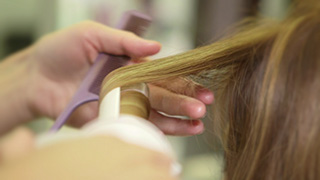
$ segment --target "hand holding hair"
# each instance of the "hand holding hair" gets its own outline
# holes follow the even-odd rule
[[[145,40],[129,32],[113,29],[94,22],[87,21],[72,26],[45,36],[32,46],[5,59],[0,65],[0,83],[4,86],[0,91],[0,114],[2,115],[0,121],[0,133],[6,132],[15,126],[42,116],[54,119],[60,114],[70,100],[91,65],[99,52],[103,52],[116,55],[125,55],[130,57],[136,59],[152,55],[156,53],[160,50],[161,46],[158,42]],[[205,111],[203,102],[199,101],[194,97],[186,97],[190,94],[179,95],[155,86],[151,87],[152,94],[151,101],[154,102],[162,96],[164,100],[168,97],[174,97],[176,100],[169,103],[164,106],[159,106],[155,103],[153,103],[155,110],[166,112],[174,107],[180,106],[183,103],[182,109],[173,113],[177,115],[184,115],[188,116],[192,115],[193,107],[202,109],[200,113],[190,117],[197,119],[204,115]],[[151,121],[160,126],[164,131],[170,134],[178,134],[183,135],[201,133],[201,122],[196,132],[194,126],[190,126],[190,122],[177,120],[172,118],[165,119],[161,116],[152,116]],[[71,126],[79,127],[97,116],[97,102],[92,102],[79,107],[73,114],[68,122]],[[167,130],[175,126],[180,126],[175,130]],[[169,123],[171,126],[166,126],[160,125]]]
[[[149,83],[150,93],[150,102],[153,109],[150,114],[150,121],[159,127],[164,133],[172,135],[194,135],[202,133],[204,130],[204,126],[200,118],[204,117],[206,113],[206,105],[211,104],[214,98],[213,93],[209,90],[201,86],[196,84],[190,80],[179,78],[174,78],[176,79],[154,83]],[[160,111],[172,115],[184,116],[188,117],[188,120],[177,117],[166,116],[158,112]]]

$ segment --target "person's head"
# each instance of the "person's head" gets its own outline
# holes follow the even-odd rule
[[[283,22],[272,22],[257,20],[248,23],[236,34],[226,39],[179,55],[119,69],[107,76],[102,89],[101,97],[114,87],[141,82],[151,82],[178,77],[187,77],[191,75],[201,77],[206,81],[210,81],[211,87],[215,93],[214,120],[216,132],[222,133],[221,137],[225,143],[226,171],[226,179],[240,180],[245,179],[279,179],[283,180],[308,179],[320,179],[320,133],[320,17],[320,9],[318,5],[298,6]]]

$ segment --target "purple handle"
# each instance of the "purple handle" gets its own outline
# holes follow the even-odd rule
[[[105,76],[109,74],[112,71],[129,63],[130,58],[125,56],[117,56],[100,53],[89,70],[78,90],[73,97],[71,101],[63,112],[59,116],[56,120],[50,131],[54,132],[59,130],[65,123],[74,110],[81,105],[88,102],[98,100],[102,82]],[[117,27],[119,29],[130,31],[140,36],[144,33],[146,29],[151,23],[151,18],[141,13],[134,11],[127,11],[123,16],[120,22]]]

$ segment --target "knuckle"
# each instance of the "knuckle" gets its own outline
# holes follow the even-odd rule
[[[160,103],[159,102],[160,106],[161,107],[157,107],[162,110],[166,109],[166,106],[168,106],[168,100],[167,96],[163,95],[164,96],[160,96],[158,100]]]
[[[98,30],[102,25],[96,22],[88,20],[81,22],[77,25],[75,26],[76,30],[78,30],[79,33],[81,37],[86,38],[92,37],[92,36],[96,34]]]
[[[128,31],[122,31],[121,29],[120,33],[121,31],[120,35],[121,33],[120,38],[120,46],[124,49],[126,49],[128,42],[128,40],[133,38],[137,36],[133,33]]]

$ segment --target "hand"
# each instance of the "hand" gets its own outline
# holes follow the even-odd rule
[[[1,162],[0,177],[2,179],[75,179],[79,180],[84,179],[106,179],[129,180],[171,180],[176,179],[170,175],[171,159],[164,155],[132,144],[127,143],[117,138],[109,136],[101,136],[61,141],[55,144],[39,149],[30,150],[31,139],[29,138],[30,143],[21,142],[21,135],[28,135],[28,131],[19,129],[12,133],[11,137],[7,138],[3,143],[0,143],[3,157]],[[23,149],[13,152],[5,151],[10,147],[19,147]]]
[[[169,80],[158,82],[153,84],[149,84],[150,94],[150,101],[152,108],[150,115],[150,121],[160,128],[165,134],[172,135],[193,135],[202,133],[204,129],[204,126],[200,118],[204,117],[206,113],[206,105],[211,104],[214,98],[213,93],[209,90],[197,84],[192,81],[181,78],[177,78]],[[184,116],[188,117],[188,119],[182,119],[178,117],[166,116],[158,111],[171,115]]]
[[[55,119],[63,110],[73,95],[93,61],[100,52],[104,52],[117,55],[126,55],[136,59],[155,54],[160,50],[160,44],[156,42],[142,39],[130,33],[113,29],[93,22],[85,22],[47,36],[41,39],[33,48],[34,75],[32,89],[30,99],[33,109],[36,110],[37,115],[48,116]],[[190,121],[181,120],[176,118],[167,118],[156,111],[161,111],[165,113],[177,115],[187,116],[193,119],[198,119],[204,116],[206,111],[205,104],[210,104],[213,100],[213,96],[211,92],[197,86],[195,94],[190,91],[182,93],[181,89],[189,88],[191,83],[179,80],[169,87],[165,82],[157,83],[157,86],[150,84],[151,96],[150,100],[153,110],[152,109],[150,120],[162,129],[165,133],[175,135],[189,135],[198,134],[203,131],[203,126],[202,122],[198,120]],[[70,124],[74,126],[79,127],[97,116],[97,102],[85,104],[85,105],[77,109],[68,122]]]
[[[47,35],[31,47],[14,55],[3,61],[0,65],[0,84],[4,85],[0,90],[0,110],[1,114],[0,129],[0,134],[21,123],[42,116],[49,117],[55,120],[66,106],[72,97],[99,52],[104,52],[117,55],[126,55],[136,59],[155,54],[160,50],[160,44],[156,42],[145,40],[136,36],[131,33],[110,28],[100,24],[92,22],[83,22],[66,29]],[[185,83],[185,81],[178,80],[174,83],[170,81],[171,85],[165,82],[155,84],[150,84],[151,95],[150,99],[152,107],[151,118],[150,120],[160,127],[166,134],[181,135],[191,135],[203,132],[203,125],[200,120],[192,121],[183,121],[176,118],[167,118],[156,111],[161,111],[168,114],[187,116],[193,119],[198,119],[205,115],[205,104],[210,104],[213,100],[213,94],[209,91],[197,86],[195,93],[180,91],[183,89],[189,88],[191,83]],[[97,116],[97,102],[92,102],[79,107],[73,114],[67,123],[79,127]]]
[[[31,65],[33,76],[31,85],[32,89],[29,94],[29,100],[32,108],[36,116],[46,116],[55,119],[64,109],[72,97],[99,52],[103,52],[116,55],[126,55],[132,58],[138,58],[155,54],[160,50],[160,44],[156,42],[142,39],[131,33],[110,28],[100,24],[92,22],[84,22],[46,36],[33,46],[31,60],[34,63]],[[69,119],[68,124],[79,127],[97,116],[97,102],[92,102],[78,108]]]

